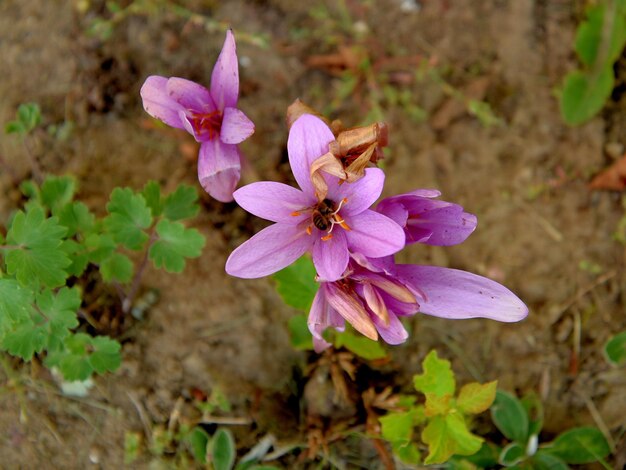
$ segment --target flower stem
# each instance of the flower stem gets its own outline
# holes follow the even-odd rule
[[[149,251],[151,247],[157,239],[155,236],[155,228],[153,228],[150,235],[150,240],[138,269],[135,274],[132,281],[131,286],[122,303],[122,311],[125,315],[130,311],[135,297],[136,297],[140,284],[141,279],[148,263]]]
[[[23,141],[24,146],[26,150],[27,157],[31,166],[31,170],[33,177],[38,184],[41,184],[43,181],[43,172],[39,163],[37,159],[32,152],[28,143],[26,136],[24,136]]]

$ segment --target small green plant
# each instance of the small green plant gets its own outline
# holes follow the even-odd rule
[[[414,429],[417,425],[422,428],[421,439],[428,447],[429,452],[423,462],[425,465],[445,463],[454,455],[473,455],[481,449],[484,439],[470,432],[471,417],[489,409],[495,397],[497,382],[493,381],[485,384],[471,383],[464,385],[455,397],[456,383],[449,361],[439,358],[436,351],[431,351],[423,361],[424,372],[413,377],[415,390],[425,395],[425,403],[417,404],[416,396],[406,396],[401,398],[400,405],[404,405],[405,410],[390,413],[380,418],[382,437],[390,443],[395,455],[404,462],[410,464],[417,464],[421,462],[421,455],[414,438]]]
[[[626,364],[626,331],[623,331],[610,338],[607,342],[604,347],[604,353],[607,360],[613,365],[617,366],[621,366]]]
[[[576,33],[574,48],[582,64],[582,68],[569,73],[565,78],[560,100],[561,113],[565,121],[571,125],[579,125],[590,119],[601,110],[613,90],[615,78],[613,69],[613,65],[620,56],[626,43],[626,0],[607,0],[589,7],[586,13],[586,18],[579,26]]]
[[[308,256],[303,256],[293,264],[273,275],[277,291],[287,305],[308,313],[319,286],[315,280],[316,273],[314,265]],[[367,360],[381,359],[387,356],[387,352],[379,342],[373,341],[360,335],[355,334],[347,328],[345,332],[339,333],[333,330],[327,332],[327,340],[333,343],[336,348],[344,347],[356,355]],[[312,336],[308,328],[306,313],[301,313],[292,317],[289,321],[288,326],[290,332],[292,346],[299,350],[313,350]]]

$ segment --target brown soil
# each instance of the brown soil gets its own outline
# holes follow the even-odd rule
[[[267,34],[270,47],[262,48],[240,39],[241,107],[256,124],[256,134],[242,146],[260,179],[291,181],[285,155],[287,131],[284,121],[285,108],[297,97],[349,125],[363,121],[371,95],[380,91],[370,77],[350,97],[337,99],[340,80],[327,69],[311,68],[310,57],[336,53],[338,45],[363,44],[374,58],[395,57],[387,77],[429,115],[418,123],[402,107],[384,105],[383,116],[391,128],[385,195],[421,188],[440,188],[446,200],[457,202],[478,216],[479,227],[464,245],[451,248],[412,246],[399,256],[402,261],[454,267],[492,277],[515,291],[532,309],[528,319],[517,325],[481,320],[453,322],[422,316],[411,321],[411,340],[392,350],[392,361],[382,366],[385,384],[405,387],[431,347],[452,361],[461,381],[498,379],[501,388],[522,393],[534,390],[544,398],[546,438],[574,425],[604,423],[618,444],[612,462],[620,468],[626,459],[626,374],[609,366],[602,356],[602,344],[613,334],[626,328],[625,248],[612,238],[623,212],[619,194],[587,191],[588,179],[612,161],[605,149],[626,144],[624,99],[587,124],[572,129],[563,123],[554,94],[566,72],[577,65],[571,44],[583,1],[422,1],[418,11],[403,11],[400,1],[344,2],[353,22],[348,24],[333,2],[313,2],[318,12],[324,4],[328,13],[320,19],[310,15],[311,3],[278,0],[221,2],[190,0],[184,6],[250,35]],[[244,280],[227,277],[222,267],[229,252],[263,225],[234,204],[221,204],[206,198],[194,225],[208,237],[205,252],[178,277],[150,270],[143,283],[160,291],[160,301],[149,310],[146,319],[124,333],[123,366],[115,373],[96,379],[96,386],[87,400],[62,397],[45,369],[35,363],[26,366],[11,361],[15,378],[4,381],[0,403],[0,468],[123,468],[125,432],[138,432],[149,443],[149,430],[170,425],[173,413],[181,412],[180,421],[197,419],[193,393],[222,389],[234,407],[228,416],[249,418],[253,424],[234,427],[241,449],[250,447],[264,434],[271,431],[281,442],[306,443],[306,423],[302,415],[302,365],[316,359],[291,349],[286,323],[295,312],[282,304],[269,279]],[[76,174],[80,182],[80,198],[101,214],[113,186],[140,187],[152,178],[171,189],[181,182],[197,184],[187,135],[153,128],[137,94],[146,75],[180,76],[207,83],[223,38],[223,31],[210,32],[158,7],[151,14],[130,16],[119,23],[107,42],[85,34],[92,18],[109,16],[98,2],[55,2],[40,0],[6,0],[0,3],[0,56],[2,60],[0,123],[11,120],[19,103],[34,101],[41,104],[45,125],[74,121],[74,130],[65,142],[41,132],[35,150],[47,172]],[[456,105],[436,79],[413,80],[414,57],[436,58],[441,77],[457,89],[480,93],[502,123],[488,128]],[[21,178],[30,171],[19,140],[7,135],[0,142],[0,155]],[[11,177],[3,172],[0,211],[4,221],[14,203]],[[131,468],[169,468],[145,450]],[[80,4],[92,4],[86,14],[77,11]],[[597,266],[595,271],[581,269],[582,262]],[[307,465],[288,458],[281,465]]]

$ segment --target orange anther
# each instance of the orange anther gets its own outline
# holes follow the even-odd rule
[[[313,234],[312,233],[312,227],[310,224],[306,229],[306,233],[309,235]]]
[[[301,212],[299,211],[295,211],[291,213],[290,216],[292,216],[296,217],[301,215]]]
[[[322,237],[321,238],[322,241],[327,241],[329,240],[334,236],[330,233],[329,232],[326,236]]]

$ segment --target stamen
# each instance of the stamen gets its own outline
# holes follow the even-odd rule
[[[312,227],[310,224],[308,227],[307,225],[306,232],[309,235],[313,234],[312,233]]]
[[[343,198],[340,202],[337,208],[331,215],[335,215],[339,212],[341,208],[344,203],[347,203],[348,199],[347,198]]]
[[[351,231],[351,227],[343,220],[339,221],[336,222],[343,228],[348,231]]]
[[[333,236],[330,232],[329,230],[329,232],[326,236],[322,237],[321,238],[322,241],[326,241],[330,240]],[[332,226],[331,229],[332,231]]]
[[[301,212],[299,211],[295,211],[291,213],[290,216],[296,217],[301,215]]]

